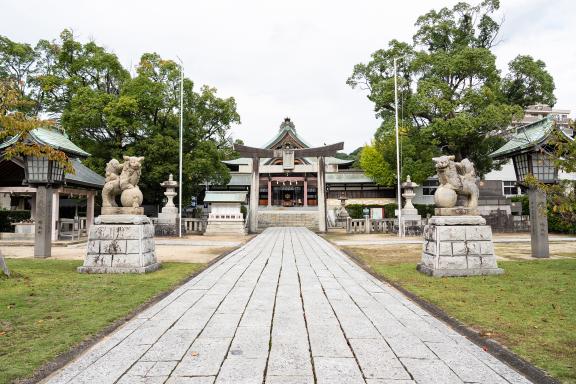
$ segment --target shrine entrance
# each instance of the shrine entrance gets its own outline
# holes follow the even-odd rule
[[[343,142],[322,147],[312,148],[299,148],[264,149],[235,144],[234,149],[242,156],[252,158],[249,213],[249,226],[251,232],[258,232],[258,207],[262,205],[284,207],[305,207],[312,205],[318,205],[318,229],[321,233],[326,231],[325,156],[334,156],[338,150],[343,149]],[[282,159],[281,164],[267,165],[262,165],[262,175],[260,171],[260,158],[275,159]],[[303,164],[301,159],[314,156],[317,160],[315,165],[309,164]],[[273,176],[280,173],[286,176]],[[267,174],[268,176],[262,180],[261,177]],[[314,179],[314,185],[308,183]]]

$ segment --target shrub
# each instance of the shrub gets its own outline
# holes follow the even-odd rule
[[[30,211],[20,210],[0,210],[0,232],[14,232],[15,227],[10,224],[21,221],[30,219],[31,215],[30,216]]]

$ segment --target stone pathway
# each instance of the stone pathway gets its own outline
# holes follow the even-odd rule
[[[47,379],[48,383],[163,383],[172,384],[245,383],[271,384],[330,383],[404,384],[411,383],[530,383],[525,378],[417,306],[393,288],[369,275],[328,242],[304,228],[270,228],[241,248],[227,256],[101,341],[77,359]]]

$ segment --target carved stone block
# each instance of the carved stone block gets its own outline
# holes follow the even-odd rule
[[[160,265],[157,261],[155,255],[154,228],[149,219],[145,216],[117,215],[119,216],[100,216],[90,230],[87,248],[87,254],[83,265],[77,269],[82,273],[141,273],[150,272],[158,269]]]
[[[491,227],[485,225],[473,224],[478,223],[486,224],[483,218],[462,216],[453,218],[461,220],[453,220],[449,217],[442,217],[432,217],[424,230],[424,241],[421,261],[416,268],[421,272],[433,276],[463,276],[501,274],[505,271],[497,267],[496,259],[493,250]]]

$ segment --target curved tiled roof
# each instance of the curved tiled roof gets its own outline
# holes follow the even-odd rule
[[[82,157],[87,157],[91,155],[80,148],[61,133],[53,129],[45,128],[37,128],[30,131],[29,137],[32,141],[42,145],[47,145],[71,155]],[[18,140],[19,136],[15,136],[6,140],[2,143],[0,143],[0,149],[6,148],[13,144]]]
[[[497,150],[490,154],[491,157],[496,158],[502,158],[511,157],[513,154],[523,152],[535,146],[544,142],[552,131],[553,127],[553,120],[551,115],[545,118],[518,128],[516,133],[509,139],[509,141]]]

